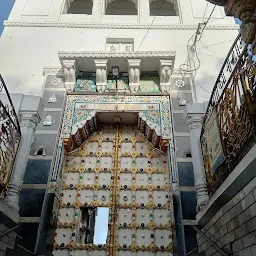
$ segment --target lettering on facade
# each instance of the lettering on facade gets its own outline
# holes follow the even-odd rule
[[[132,52],[134,50],[134,46],[133,43],[107,43],[106,46],[106,51],[111,52]]]

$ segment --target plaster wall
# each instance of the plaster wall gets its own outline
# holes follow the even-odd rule
[[[43,66],[54,66],[61,67],[58,55],[58,51],[106,51],[106,38],[134,38],[134,51],[176,51],[176,59],[174,68],[178,69],[181,64],[186,62],[187,54],[187,44],[189,39],[195,33],[198,23],[202,21],[205,9],[205,0],[192,1],[188,0],[180,0],[178,5],[180,9],[180,15],[175,17],[155,17],[154,25],[150,27],[153,17],[144,11],[148,8],[143,8],[147,0],[141,0],[141,5],[138,16],[103,16],[104,8],[100,5],[101,1],[95,3],[93,15],[84,15],[62,14],[64,0],[47,1],[31,0],[17,0],[6,24],[0,43],[0,70],[10,91],[42,96],[44,80],[43,71]],[[200,65],[195,80],[198,97],[198,102],[203,101],[211,95],[200,88],[202,87],[207,91],[211,91],[222,63],[228,51],[238,32],[232,18],[224,18],[223,10],[217,6],[212,17],[197,48]],[[206,12],[205,17],[211,13],[212,7],[209,3]],[[130,25],[117,28],[119,24],[128,24]],[[196,59],[196,67],[199,63]]]

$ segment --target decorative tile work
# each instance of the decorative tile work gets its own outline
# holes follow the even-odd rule
[[[79,72],[76,83],[75,91],[79,92],[81,91],[92,92],[96,92],[96,77],[95,73],[83,72]]]
[[[128,77],[122,77],[122,78],[117,80],[117,86],[118,92],[129,92],[130,90],[128,79]],[[107,84],[107,91],[116,91],[116,81],[111,79],[108,79]]]
[[[161,93],[159,86],[160,82],[159,76],[158,73],[142,73],[140,77],[140,87],[139,92],[144,93]]]
[[[170,120],[170,113],[169,96],[149,96],[145,97],[129,96],[103,95],[92,96],[84,95],[68,95],[63,125],[62,134],[63,137],[70,137],[73,125],[79,120],[85,119],[89,116],[92,111],[88,111],[88,108],[101,111],[113,111],[124,110],[128,111],[139,112],[143,109],[144,115],[149,118],[150,122],[157,123],[160,125],[160,134],[163,138],[168,139],[172,138],[172,134]],[[158,110],[153,106],[158,105]],[[85,105],[81,108],[81,104]],[[90,107],[91,103],[94,105]],[[152,110],[156,110],[153,113]],[[160,120],[160,123],[157,122]]]
[[[92,72],[79,72],[76,83],[75,91],[80,92],[84,91],[85,92],[95,92],[97,91],[96,86],[96,74]],[[121,92],[130,91],[129,86],[128,77],[127,73],[122,73],[121,72],[120,77],[117,81],[117,83],[118,91]],[[116,82],[109,76],[107,80],[107,87],[106,92],[116,91]]]
[[[160,81],[159,76],[157,72],[145,72],[141,74],[140,79],[140,87],[139,92],[142,93],[161,93],[161,91],[159,87]],[[80,92],[84,91],[85,92],[96,92],[96,74],[93,72],[79,72],[76,83],[75,91]],[[117,87],[119,92],[130,92],[128,73],[120,73],[120,77],[117,81]],[[106,92],[116,91],[116,81],[112,79],[111,74],[112,73],[110,73],[107,80],[107,87]]]

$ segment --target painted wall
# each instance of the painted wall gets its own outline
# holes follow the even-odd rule
[[[104,9],[102,0],[96,3],[92,15],[84,15],[62,14],[65,0],[47,0],[43,1],[37,0],[17,0],[8,20],[0,42],[0,70],[11,92],[21,92],[27,94],[42,95],[44,81],[43,72],[43,66],[60,66],[58,51],[105,51],[106,43],[106,38],[134,38],[134,49],[142,51],[176,51],[176,58],[175,69],[179,68],[180,64],[185,63],[187,56],[187,44],[190,37],[195,33],[198,23],[202,21],[206,10],[205,17],[208,17],[212,9],[210,4],[206,7],[205,0],[179,0],[180,17],[157,17],[154,21],[154,25],[149,29],[151,23],[154,18],[149,16],[145,7],[148,1],[142,0],[138,16],[102,16]],[[201,65],[197,72],[195,83],[200,102],[206,100],[210,95],[200,88],[202,87],[207,91],[211,91],[221,65],[228,51],[238,32],[234,21],[230,18],[224,18],[223,10],[217,6],[201,40],[198,44],[198,55]],[[113,28],[118,24],[124,24],[119,29]],[[123,26],[126,24],[133,24],[133,26]],[[102,24],[109,24],[107,27]],[[164,24],[169,26],[160,26]]]

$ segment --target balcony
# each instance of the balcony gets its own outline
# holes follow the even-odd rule
[[[10,96],[6,86],[3,79],[0,74],[0,198],[3,199],[5,198],[6,189],[7,189],[13,166],[16,155],[21,137],[20,127],[14,107]]]
[[[219,74],[211,96],[204,119],[203,126],[200,138],[203,157],[206,173],[209,194],[213,195],[220,186],[253,146],[256,144],[256,65],[250,50],[250,46],[243,42],[241,35],[238,35],[228,54]]]

